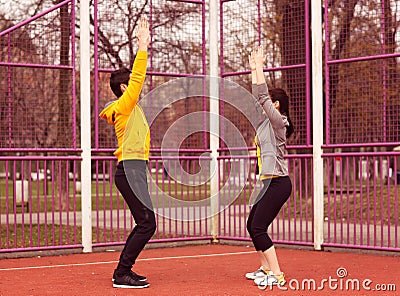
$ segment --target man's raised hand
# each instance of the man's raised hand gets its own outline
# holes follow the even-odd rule
[[[150,42],[150,38],[149,23],[146,17],[142,16],[140,19],[138,28],[136,32],[136,37],[138,40],[138,44],[139,50],[147,50],[148,47]]]

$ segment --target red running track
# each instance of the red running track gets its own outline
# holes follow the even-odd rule
[[[259,267],[259,263],[252,247],[224,245],[204,245],[169,248],[145,249],[135,265],[135,271],[147,276],[151,287],[144,289],[116,289],[112,287],[111,277],[120,252],[111,252],[13,259],[0,259],[0,295],[158,295],[166,295],[170,296],[187,295],[387,295],[391,296],[400,295],[400,257],[369,254],[334,252],[323,252],[282,248],[277,250],[282,270],[286,273],[288,282],[282,291],[276,287],[272,290],[260,290],[252,281],[244,278],[246,272],[253,271]],[[341,278],[337,274],[339,267],[342,273],[347,271],[347,275]]]

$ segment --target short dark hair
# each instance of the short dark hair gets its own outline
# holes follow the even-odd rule
[[[120,86],[121,84],[125,84],[128,85],[130,77],[131,72],[128,68],[124,67],[123,67],[111,73],[110,80],[110,87],[113,92],[117,98],[121,97],[122,96],[122,92]]]

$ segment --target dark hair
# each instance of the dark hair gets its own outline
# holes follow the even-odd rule
[[[124,67],[123,67],[111,73],[110,80],[110,87],[114,94],[118,98],[122,96],[122,92],[120,86],[121,84],[125,84],[128,85],[130,77],[131,72],[128,68]]]
[[[294,131],[294,127],[290,118],[289,109],[289,98],[287,94],[283,89],[279,88],[276,88],[269,91],[269,94],[271,98],[272,102],[280,101],[279,102],[279,109],[281,114],[286,116],[288,120],[289,124],[289,125],[286,130],[286,137],[288,138],[292,135]]]

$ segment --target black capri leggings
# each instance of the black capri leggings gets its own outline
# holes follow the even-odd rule
[[[292,184],[288,175],[283,177],[280,177],[263,180],[263,187],[256,200],[256,201],[251,210],[247,222],[247,229],[253,242],[254,246],[257,251],[265,251],[272,247],[273,243],[267,232],[269,226],[278,214],[282,207],[288,199],[292,190]]]

